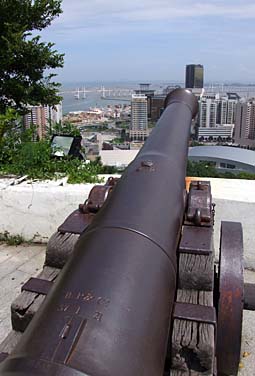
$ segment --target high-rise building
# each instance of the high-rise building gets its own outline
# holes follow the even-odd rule
[[[235,143],[239,144],[242,146],[247,146],[255,148],[255,100],[250,100],[246,102],[238,103],[236,107],[236,113],[235,126],[234,139]]]
[[[228,93],[222,97],[220,94],[204,94],[200,99],[200,111],[198,120],[198,124],[202,127],[209,127],[217,125],[233,125],[235,122],[236,106],[240,99],[238,95],[234,93]],[[216,118],[215,115],[215,109],[216,111]]]
[[[147,99],[146,95],[142,94],[134,94],[133,96],[132,94],[131,109],[131,123],[129,132],[129,136],[131,140],[145,140],[148,136],[148,128]]]
[[[218,106],[217,119],[217,123],[223,125],[228,124],[230,125],[235,123],[235,120],[236,106],[240,98],[237,94],[233,93],[227,93],[226,96],[225,96],[218,98]]]
[[[199,113],[197,121],[197,125],[199,126],[197,130],[197,136],[199,139],[203,138],[206,140],[210,139],[215,140],[217,137],[223,140],[228,139],[228,140],[232,139],[233,133],[236,110],[236,106],[240,98],[237,94],[233,93],[228,93],[222,97],[220,94],[205,94],[200,98],[199,107]]]
[[[44,138],[47,132],[47,128],[48,128],[53,124],[60,122],[62,119],[62,104],[59,104],[52,107],[48,106],[27,106],[28,113],[24,117],[24,124],[27,129],[33,124],[37,129],[37,134],[40,139]]]
[[[217,119],[217,123],[222,125],[227,124],[228,105],[228,102],[226,98],[220,98],[218,102]]]
[[[235,100],[228,100],[228,106],[227,115],[226,124],[234,124],[235,120],[236,107],[237,101]]]
[[[208,128],[212,127],[216,127],[217,113],[217,106],[218,104],[216,100],[214,99],[203,98],[200,100],[199,111],[199,126],[202,127]]]
[[[146,96],[147,100],[147,108],[148,118],[152,118],[152,102],[154,97],[155,91],[156,90],[151,89],[150,86],[152,84],[148,83],[140,83],[139,87],[140,88],[135,90],[135,94],[142,94]]]
[[[165,94],[156,94],[158,95],[154,95],[151,100],[151,110],[150,119],[155,122],[158,121],[162,113],[163,113],[165,100],[166,96]]]
[[[203,88],[204,80],[204,70],[203,65],[197,64],[198,65],[192,64],[186,66],[186,72],[185,87],[188,88]]]

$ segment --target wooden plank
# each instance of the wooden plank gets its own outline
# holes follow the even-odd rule
[[[179,272],[178,289],[188,289],[206,291],[213,291],[214,273],[214,253],[208,256],[202,255],[180,254],[179,259]]]
[[[0,343],[0,352],[6,353],[10,354],[19,341],[23,333],[12,330],[3,341],[4,342]]]
[[[193,321],[175,319],[172,326],[171,349],[171,368],[170,375],[175,376],[194,376],[203,375],[212,376],[213,372],[215,356],[215,330],[214,325],[201,323]],[[178,286],[176,301],[179,302],[196,304],[200,305],[213,306],[214,270],[214,255],[213,242],[211,242],[212,249],[212,253],[208,255],[204,255],[181,253],[179,255]]]
[[[172,366],[171,375],[177,376],[178,375],[184,376],[197,375],[213,375],[213,369],[215,353],[214,340],[214,326],[210,324],[206,324],[188,321],[186,320],[174,320],[172,336]],[[200,292],[192,290],[177,290],[177,300],[175,301],[212,306],[213,304],[213,292]]]
[[[62,268],[65,264],[68,259],[73,252],[75,246],[80,236],[79,234],[76,234],[55,232],[51,237],[48,242],[46,250],[46,254],[45,265],[46,265],[58,268]]]
[[[12,325],[13,329],[17,331],[24,332],[28,325],[39,308],[44,300],[46,296],[26,291],[23,291],[13,302],[11,306],[11,317]],[[38,278],[45,279],[45,280],[54,281],[58,275],[61,269],[45,266],[42,271],[42,272],[38,274]]]

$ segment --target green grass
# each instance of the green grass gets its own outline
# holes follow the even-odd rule
[[[7,245],[12,246],[16,246],[26,242],[24,238],[20,235],[9,235],[11,234],[7,231],[3,232],[5,233],[0,233],[0,242],[6,243]]]

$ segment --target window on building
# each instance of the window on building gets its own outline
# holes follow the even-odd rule
[[[230,169],[235,169],[235,165],[229,164],[227,164],[227,168]]]

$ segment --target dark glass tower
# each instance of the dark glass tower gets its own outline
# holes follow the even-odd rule
[[[199,65],[192,64],[186,66],[186,74],[185,87],[188,88],[203,88],[204,74],[204,69],[202,65],[198,64]]]

